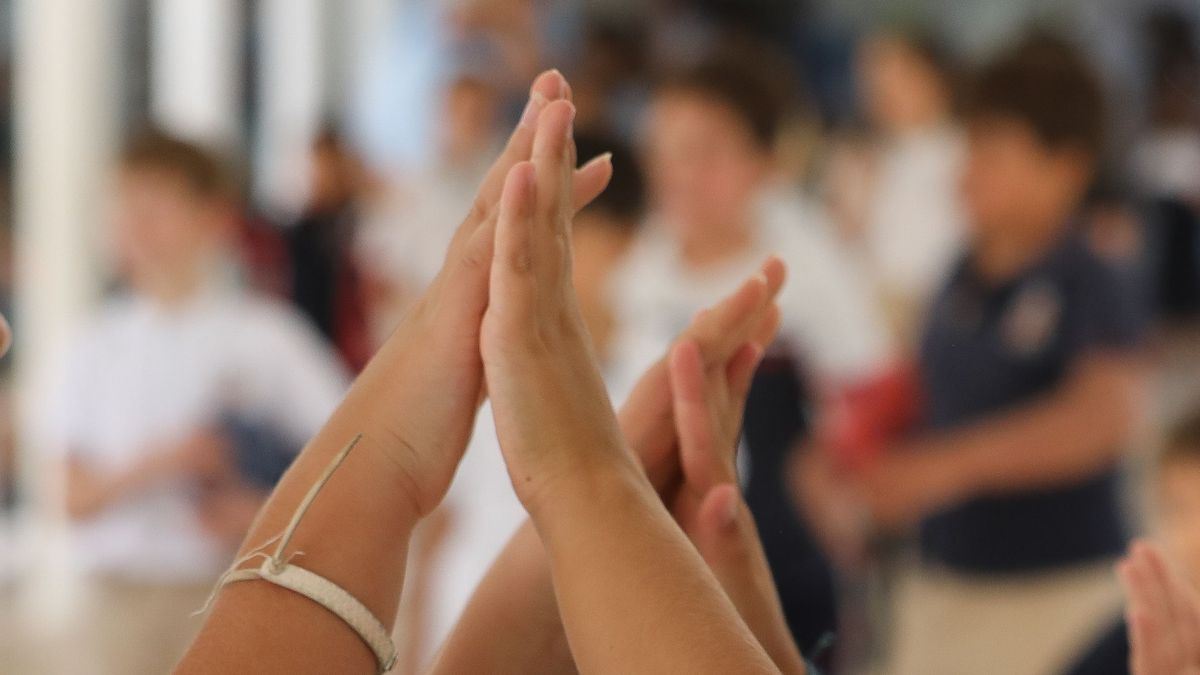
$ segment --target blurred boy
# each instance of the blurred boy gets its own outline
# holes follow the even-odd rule
[[[860,491],[880,527],[919,526],[922,561],[898,593],[891,673],[1003,673],[1013,675],[1053,672],[1065,667],[1120,602],[1111,566],[1126,544],[1118,491],[1119,460],[1136,420],[1141,323],[1135,294],[1079,234],[1077,219],[1103,147],[1103,96],[1095,75],[1076,51],[1051,39],[1030,39],[981,71],[967,108],[968,151],[963,193],[974,233],[969,249],[934,302],[921,348],[920,367],[926,402],[925,434],[892,450],[858,472]]]
[[[823,561],[793,509],[783,482],[784,460],[808,429],[805,412],[851,392],[870,391],[887,378],[893,354],[889,335],[866,286],[853,269],[824,216],[778,186],[775,180],[775,147],[788,96],[777,88],[782,75],[775,61],[752,52],[722,52],[665,80],[655,93],[645,134],[652,209],[646,231],[638,239],[615,283],[620,333],[614,345],[619,382],[629,381],[660,354],[708,298],[727,293],[769,255],[779,255],[796,274],[791,275],[779,298],[783,327],[764,367],[774,376],[751,393],[747,414],[746,498],[758,524],[791,628],[803,650],[833,627],[832,585]]]
[[[99,674],[135,675],[167,672],[186,647],[199,623],[188,615],[201,606],[216,577],[227,565],[271,481],[323,422],[342,396],[346,380],[334,357],[311,329],[284,306],[242,293],[230,284],[224,268],[233,206],[231,187],[219,162],[195,146],[161,135],[148,133],[130,144],[118,162],[114,242],[124,292],[106,303],[73,348],[59,392],[42,414],[48,441],[65,459],[67,512],[73,524],[73,557],[87,578],[92,601],[80,617],[85,634],[80,642]]]
[[[496,439],[490,407],[482,408],[475,432],[446,499],[424,527],[414,546],[415,571],[410,578],[409,613],[400,632],[401,642],[412,652],[406,672],[419,672],[454,626],[476,586],[526,515],[511,488]],[[580,310],[603,366],[611,363],[615,318],[609,291],[613,276],[637,234],[644,216],[646,196],[642,171],[631,149],[613,137],[582,130],[575,133],[577,154],[586,161],[605,152],[613,153],[613,178],[605,191],[574,218],[572,271]],[[614,393],[614,400],[621,400],[621,393]]]

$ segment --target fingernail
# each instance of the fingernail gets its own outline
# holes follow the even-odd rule
[[[594,165],[605,163],[611,163],[612,156],[612,152],[606,152],[597,156],[585,163],[581,170],[589,168]]]
[[[522,114],[519,124],[525,127],[533,126],[542,110],[548,102],[544,95],[536,91],[532,93]]]
[[[569,93],[569,88],[566,79],[558,69],[554,68],[549,71],[558,77],[558,98],[563,99],[567,98]]]
[[[728,528],[733,526],[735,524],[739,511],[739,499],[735,498],[730,500],[724,510],[722,523],[724,527]]]
[[[569,108],[569,115],[568,122],[565,133],[567,141],[573,139],[573,129],[577,111],[574,105],[570,103]]]

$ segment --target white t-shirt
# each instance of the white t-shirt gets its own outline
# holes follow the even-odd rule
[[[426,287],[441,269],[447,249],[459,224],[464,220],[496,151],[481,154],[478,160],[457,168],[443,167],[399,181],[366,215],[355,242],[356,255],[373,275],[415,292]]]
[[[886,296],[907,298],[918,306],[924,306],[945,279],[963,244],[965,216],[960,193],[960,179],[965,157],[965,143],[960,131],[954,127],[944,126],[908,134],[893,141],[882,149],[868,209],[863,251],[868,271]]]
[[[1183,199],[1200,199],[1200,131],[1188,128],[1158,130],[1141,140],[1135,149],[1136,176],[1142,190],[1150,196]]]
[[[659,225],[651,221],[616,276],[612,290],[618,325],[613,351],[615,382],[619,390],[627,390],[640,374],[665,352],[671,341],[689,324],[694,314],[732,292],[771,255],[779,256],[788,266],[788,277],[778,299],[782,320],[780,340],[804,362],[807,373],[832,386],[860,381],[884,368],[893,355],[891,339],[859,271],[852,265],[822,214],[792,196],[774,194],[763,198],[750,247],[714,268],[694,271],[683,262],[674,239]]]
[[[451,487],[441,506],[451,517],[450,526],[433,559],[426,631],[428,643],[420,646],[423,658],[430,658],[448,637],[479,583],[518,527],[526,519],[526,512],[514,492],[496,435],[490,404],[484,404],[477,418],[474,433],[456,473]]]
[[[61,385],[40,415],[44,438],[52,450],[79,459],[96,472],[114,474],[126,470],[152,452],[158,452],[216,423],[222,413],[233,411],[260,421],[301,447],[322,426],[344,394],[349,382],[336,357],[299,315],[282,304],[228,290],[208,289],[183,305],[166,309],[140,297],[125,297],[108,302],[75,346],[66,362]],[[199,528],[195,515],[193,484],[162,484],[118,502],[92,518],[73,526],[75,556],[85,572],[145,581],[184,582],[212,580],[230,561],[231,550]]]

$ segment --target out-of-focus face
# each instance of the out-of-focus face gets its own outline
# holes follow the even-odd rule
[[[653,105],[647,131],[647,166],[654,208],[663,216],[666,225],[684,243],[729,228],[745,228],[751,211],[770,169],[770,155],[759,146],[734,112],[719,104],[687,92],[668,92],[659,96]]]
[[[123,278],[133,286],[142,290],[175,289],[195,278],[226,232],[228,225],[228,214],[224,209],[195,195],[188,187],[183,178],[164,171],[149,169],[127,169],[119,175],[114,207],[113,238],[118,265]]]
[[[1200,590],[1200,459],[1172,460],[1161,469],[1157,490],[1159,526],[1164,545],[1169,555],[1196,587]]]
[[[1044,227],[1047,219],[1078,199],[1086,182],[1087,171],[1078,158],[1066,151],[1052,151],[1043,145],[1028,126],[1017,121],[1004,118],[984,118],[972,122],[968,127],[968,155],[962,179],[962,192],[968,215],[977,234],[984,237],[1005,235],[1024,227]]]
[[[487,84],[469,79],[462,79],[452,84],[447,92],[441,118],[443,146],[453,160],[477,151],[484,150],[494,137],[499,105],[497,92]]]
[[[877,36],[865,42],[860,52],[857,66],[863,107],[872,123],[887,133],[897,133],[908,129],[923,127],[941,122],[949,110],[949,94],[937,71],[906,42],[893,36]]]

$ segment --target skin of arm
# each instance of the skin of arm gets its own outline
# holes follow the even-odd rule
[[[444,495],[470,434],[483,381],[478,341],[480,320],[486,306],[496,202],[509,168],[530,156],[538,118],[550,101],[570,94],[564,79],[552,70],[535,80],[527,113],[483,184],[476,202],[454,237],[442,271],[353,385],[342,404],[294,463],[266,503],[240,554],[251,553],[282,531],[315,480],[349,441],[361,434],[361,441],[326,485],[301,524],[288,551],[297,564],[337,584],[364,604],[386,627],[393,623],[402,585],[409,538],[418,519],[432,510]],[[182,673],[347,673],[376,671],[375,658],[358,636],[334,615],[305,597],[267,583],[251,581],[232,585],[222,590],[199,636],[176,671]],[[585,204],[605,187],[612,165],[600,160],[576,171],[574,203]]]
[[[703,673],[779,673],[695,550],[672,519],[620,434],[571,288],[569,202],[574,149],[570,134],[575,110],[568,102],[555,102],[544,110],[531,161],[514,166],[505,184],[497,224],[488,309],[481,325],[480,345],[500,443],[514,487],[546,549],[563,626],[580,672]]]
[[[1140,362],[1133,356],[1099,354],[1085,358],[1056,392],[1012,412],[949,433],[929,436],[891,449],[859,474],[859,492],[879,524],[888,527],[908,527],[930,512],[974,495],[1042,488],[1085,478],[1115,461],[1139,420],[1139,396],[1142,392]]]

